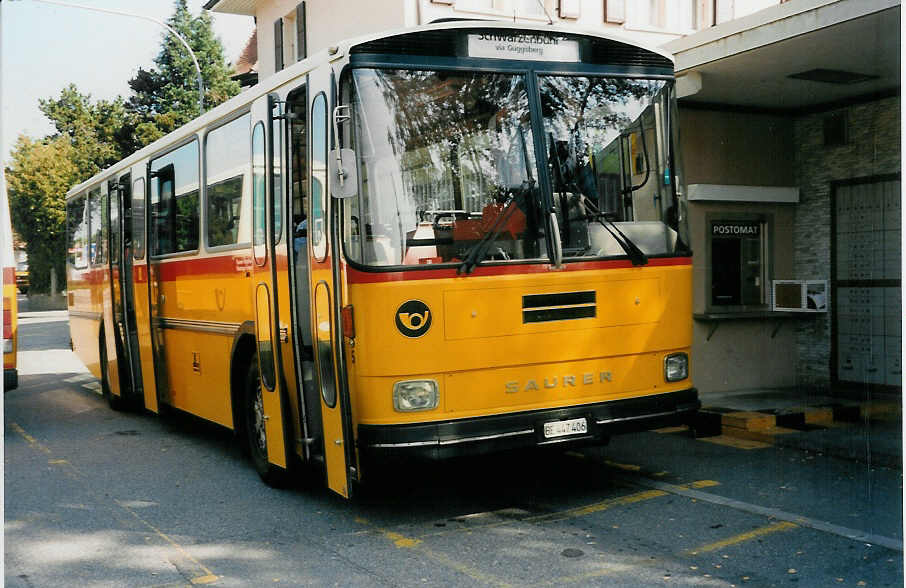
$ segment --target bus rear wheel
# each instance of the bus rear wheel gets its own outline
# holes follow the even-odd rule
[[[266,416],[264,412],[262,392],[262,386],[256,361],[252,360],[247,373],[244,388],[244,428],[251,461],[255,469],[263,481],[268,485],[274,487],[282,487],[286,485],[288,475],[286,470],[269,463],[266,430]]]

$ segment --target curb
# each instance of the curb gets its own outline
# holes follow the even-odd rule
[[[836,423],[855,423],[875,421],[899,421],[902,417],[902,408],[900,404],[888,401],[864,401],[837,404],[754,411],[738,411],[733,409],[714,406],[704,406],[699,412],[699,419],[703,429],[697,436],[709,436],[721,434],[740,434],[748,436],[752,434],[776,433],[778,428],[797,432],[817,427],[831,426]]]
[[[698,413],[693,429],[696,438],[722,435],[735,438],[766,443],[773,445],[821,452],[828,455],[860,461],[868,460],[879,465],[896,468],[902,468],[902,448],[898,452],[858,451],[852,446],[826,446],[817,438],[809,438],[807,432],[824,430],[837,427],[867,427],[872,422],[902,422],[902,404],[889,401],[848,401],[827,405],[755,411],[741,411],[723,407],[705,406]]]

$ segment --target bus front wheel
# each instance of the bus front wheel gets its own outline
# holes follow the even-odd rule
[[[266,417],[263,406],[262,389],[257,363],[252,359],[247,374],[244,388],[244,413],[245,419],[244,426],[251,460],[255,469],[263,481],[268,485],[274,487],[281,487],[285,485],[287,480],[287,473],[284,469],[269,463],[266,430]]]

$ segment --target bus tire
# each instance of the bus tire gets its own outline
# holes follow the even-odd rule
[[[263,408],[262,389],[257,363],[253,358],[249,365],[245,380],[243,406],[244,426],[250,458],[255,469],[263,481],[269,486],[278,488],[286,485],[288,478],[288,474],[286,470],[269,462],[265,426],[266,421]]]
[[[106,399],[111,409],[115,411],[125,411],[128,407],[123,397],[112,394],[109,387],[107,353],[104,333],[102,330],[99,340],[99,355],[101,378],[101,386],[103,395]]]

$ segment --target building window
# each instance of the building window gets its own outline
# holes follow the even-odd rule
[[[653,29],[675,32],[685,32],[696,30],[698,26],[698,0],[639,0],[627,3],[625,17],[630,28]],[[611,9],[612,0],[608,0],[605,16],[608,22],[618,22],[611,19]],[[618,11],[619,6],[614,6],[615,16],[621,16]]]
[[[765,219],[737,219],[728,218],[709,221],[710,268],[710,284],[711,288],[710,303],[711,307],[751,307],[767,305],[766,286],[769,282],[767,246],[768,242],[769,222]]]
[[[846,111],[842,111],[827,115],[823,119],[823,135],[825,147],[833,147],[846,145],[848,137],[847,130],[847,120]]]
[[[306,6],[306,2],[300,2],[295,9],[295,26],[296,48],[296,60],[301,61],[307,57]]]
[[[284,52],[283,41],[283,19],[281,18],[274,22],[274,28],[275,66],[274,71],[277,72],[281,71],[284,67],[284,61],[283,56]]]
[[[604,0],[604,12],[605,22],[619,24],[623,24],[625,21],[625,12],[626,14],[625,0]]]
[[[734,0],[716,0],[714,7],[714,24],[716,25],[735,19],[735,4]]]
[[[537,18],[547,18],[545,9],[550,0],[446,0],[432,0],[432,2],[446,4],[455,4],[455,8],[459,10],[489,14],[504,14],[510,16]],[[569,6],[576,5],[577,12],[579,3],[572,0],[565,0]],[[563,17],[562,8],[564,0],[558,0],[561,7],[561,17]],[[567,16],[571,18],[578,18],[578,13],[574,16]]]

